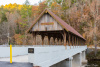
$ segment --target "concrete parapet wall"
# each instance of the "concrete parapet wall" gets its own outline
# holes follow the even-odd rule
[[[12,56],[24,55],[28,54],[28,47],[12,47]],[[0,47],[0,57],[10,57],[10,47]]]

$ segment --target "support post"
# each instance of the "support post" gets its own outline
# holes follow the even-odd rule
[[[82,57],[81,52],[73,56],[73,62],[72,60],[73,66],[71,67],[81,67],[82,65]]]
[[[66,33],[64,29],[64,37],[63,35],[64,41],[64,46],[66,46]]]
[[[79,44],[81,47],[81,41],[79,37]]]
[[[72,37],[73,49],[74,47],[74,36],[72,36]]]
[[[63,42],[62,44],[63,40],[61,37],[61,45],[63,45]]]
[[[73,67],[72,64],[73,57],[70,57],[69,60],[69,67]]]
[[[84,40],[84,44],[85,46],[85,42]]]
[[[48,45],[50,45],[50,36],[48,36]]]
[[[69,35],[69,43],[71,49],[70,37],[70,33]]]
[[[66,33],[66,47],[68,44],[68,33]]]
[[[74,44],[74,48],[75,46],[75,35],[73,38]]]
[[[59,46],[60,44],[61,46],[61,39],[59,40],[60,42]]]
[[[77,40],[77,36],[76,39],[76,48],[78,45]]]
[[[67,41],[67,46],[68,44],[68,39]]]
[[[36,33],[31,34],[33,35],[33,45],[36,45]]]
[[[79,46],[78,39],[77,37],[77,46]]]
[[[46,36],[42,35],[42,45],[44,45],[44,37]]]
[[[57,45],[59,45],[59,38],[57,38]]]
[[[75,37],[75,48],[77,44],[76,41],[76,35]]]
[[[53,37],[53,45],[55,45],[55,37]]]
[[[82,66],[82,52],[80,52],[80,66]]]
[[[82,46],[81,43],[81,39],[79,39],[80,46]]]

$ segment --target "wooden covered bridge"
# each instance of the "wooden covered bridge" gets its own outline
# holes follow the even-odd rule
[[[84,45],[85,43],[85,39],[73,28],[65,22],[51,11],[49,9],[45,9],[33,23],[32,25],[27,32],[32,34],[33,36],[34,45],[36,45],[36,35],[41,35],[42,41],[42,45],[44,45],[44,37],[47,36],[48,36],[48,45],[51,45],[50,42],[50,38],[53,37],[53,44],[52,45],[55,45],[55,40],[57,37],[57,45],[65,45],[63,46],[70,45],[74,46],[78,45],[76,46],[80,45]]]
[[[38,46],[34,46],[28,49],[30,51],[32,51],[28,53],[28,57],[29,61],[30,62],[34,64],[34,66],[47,67],[78,67],[82,66],[82,63],[85,59],[85,52],[87,48],[87,46],[85,46],[85,39],[73,28],[65,22],[51,11],[49,9],[45,9],[33,23],[32,25],[27,32],[28,33],[32,34],[33,36],[34,45],[38,45],[36,43],[36,37],[37,35],[41,35],[42,45],[44,45],[44,37],[47,36],[48,38],[48,44],[46,45],[55,45],[55,44],[58,46],[42,46],[44,47]],[[53,44],[50,44],[50,40],[52,36],[53,40]],[[75,48],[69,49],[74,46],[78,46],[80,48]],[[65,49],[65,46],[67,46],[67,49]]]

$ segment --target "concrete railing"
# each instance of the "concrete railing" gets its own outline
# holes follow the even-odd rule
[[[61,49],[62,48],[62,49],[65,49],[65,47],[63,46],[54,45],[52,46],[52,45],[44,45],[43,47],[42,45],[32,46],[31,44],[30,46],[24,46],[23,44],[22,46],[16,46],[14,45],[15,47],[12,47],[12,54],[13,56],[17,56],[17,55],[25,55],[28,54],[28,48],[31,48],[32,47],[32,48],[37,48],[40,49],[41,52],[41,49],[43,49],[43,48],[50,48],[51,49],[52,48],[53,49],[54,48],[54,49],[59,51],[58,49]],[[0,57],[10,57],[10,47],[6,47],[5,45],[4,47],[0,47]],[[70,47],[67,47],[67,50],[69,50],[70,49]],[[71,46],[71,49],[73,49],[73,46]],[[75,50],[77,47],[74,47]],[[45,51],[47,51],[46,49]],[[79,47],[79,46],[78,46]],[[41,48],[42,47],[42,48]],[[41,49],[40,49],[41,48]]]
[[[12,56],[24,55],[28,54],[28,47],[12,47]],[[0,47],[0,57],[10,57],[10,47]]]
[[[49,67],[64,60],[68,58],[72,57],[77,54],[83,52],[81,51],[85,51],[87,48],[87,46],[75,46],[77,47],[73,46],[75,47],[71,46],[71,49],[70,46],[64,47],[66,46],[54,46],[56,47],[52,46],[54,47],[50,46],[52,47],[48,46],[50,47],[46,46],[48,47],[41,47],[43,48],[39,47],[33,47],[34,49],[34,53],[28,53],[28,56],[29,62],[34,63],[35,66],[48,67]]]

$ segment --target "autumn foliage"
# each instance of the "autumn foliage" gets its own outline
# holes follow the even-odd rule
[[[16,44],[20,45],[27,44],[32,44],[31,42],[32,38],[31,36],[26,34],[25,31],[30,27],[33,22],[45,8],[51,9],[53,12],[65,21],[79,32],[83,35],[84,39],[85,37],[87,41],[86,42],[87,45],[93,45],[93,41],[94,33],[95,32],[97,37],[97,43],[99,46],[100,42],[100,22],[99,24],[100,20],[100,1],[98,0],[46,0],[42,2],[41,2],[37,5],[28,5],[22,4],[24,5],[16,4],[17,3],[11,4],[11,3],[7,5],[3,6],[5,5],[0,6],[0,35],[1,35],[0,37],[1,41],[0,39],[0,44],[2,44],[6,42],[7,44],[7,34],[5,33],[8,33],[8,26],[9,24],[10,39],[12,44]],[[94,27],[94,23],[96,23],[96,27]],[[3,41],[4,39],[5,41],[5,42]],[[6,32],[1,32],[4,31]],[[96,30],[96,32],[94,31]]]

